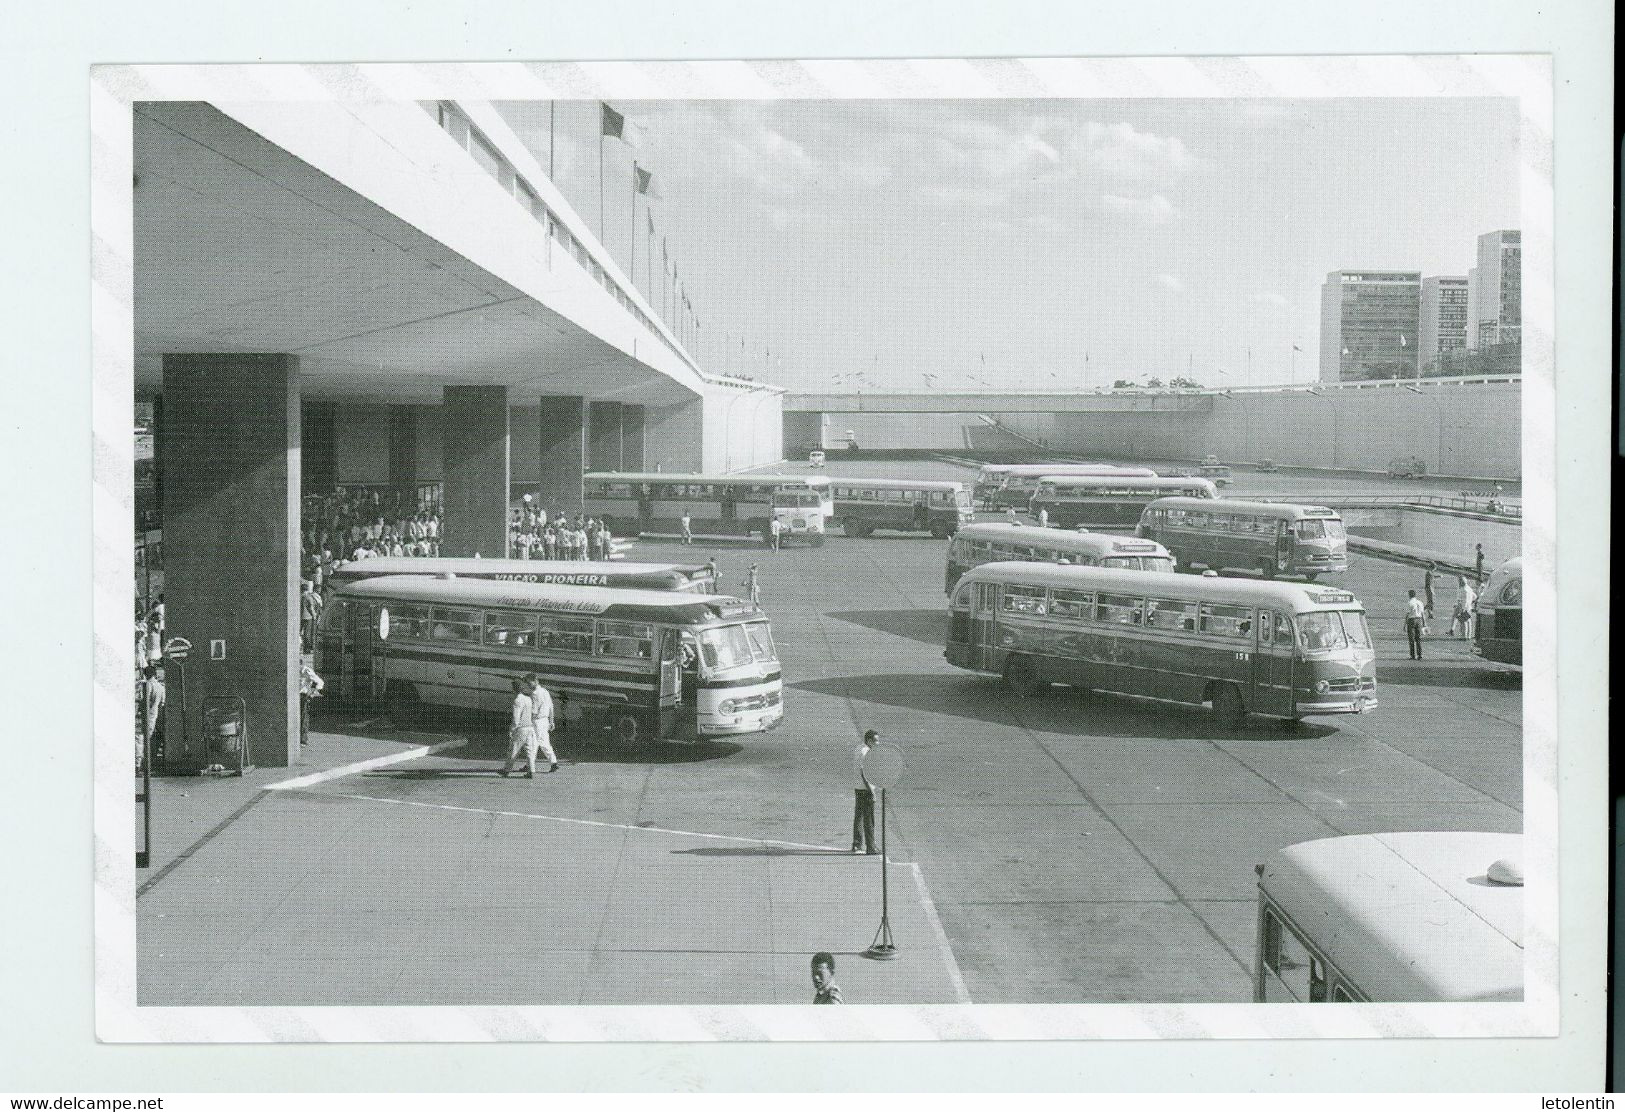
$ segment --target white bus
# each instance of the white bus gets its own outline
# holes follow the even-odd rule
[[[1475,649],[1485,660],[1521,666],[1522,630],[1522,557],[1514,557],[1501,564],[1491,575],[1479,593],[1476,608]]]
[[[1170,497],[1154,500],[1143,510],[1136,533],[1164,543],[1184,567],[1201,566],[1217,570],[1244,568],[1259,570],[1266,578],[1278,575],[1301,575],[1312,581],[1323,572],[1340,573],[1348,570],[1347,537],[1342,519],[1335,510],[1322,506],[1224,499]]]
[[[950,595],[965,572],[984,563],[1011,561],[1110,567],[1165,572],[1175,571],[1175,561],[1165,547],[1153,540],[1099,533],[1085,533],[995,522],[968,525],[957,533],[948,547],[945,588]]]
[[[1348,592],[1276,582],[1184,576],[1111,568],[1051,566],[1033,563],[989,563],[966,572],[952,595],[946,659],[952,665],[1001,677],[1012,692],[1028,697],[1054,683],[1191,704],[1210,703],[1219,722],[1236,728],[1250,712],[1294,720],[1311,715],[1359,713],[1377,706],[1374,651],[1361,604]]]
[[[783,541],[803,540],[815,546],[823,545],[833,508],[828,477],[761,474],[706,475],[698,473],[588,473],[583,477],[585,513],[610,522],[612,531],[620,534],[679,533],[683,516],[690,516],[694,536],[769,538],[769,519],[779,519]]]
[[[1145,508],[1158,498],[1178,496],[1208,499],[1218,498],[1212,481],[1196,477],[1121,476],[1044,476],[1039,481],[1028,508],[1032,516],[1047,510],[1049,525],[1066,528],[1136,529]]]
[[[326,581],[330,588],[365,579],[389,575],[420,575],[642,590],[677,591],[708,595],[715,593],[716,583],[708,565],[611,561],[570,561],[429,557],[391,557],[377,556],[338,565]]]
[[[1040,480],[1046,476],[1130,476],[1146,478],[1155,477],[1157,473],[1149,468],[1098,463],[1049,463],[1045,464],[987,465],[983,467],[974,489],[976,500],[984,509],[1027,508]]]
[[[1318,1003],[1519,1001],[1523,999],[1523,916],[1521,835],[1477,832],[1400,832],[1325,838],[1284,847],[1258,867],[1258,920],[1254,980],[1254,1002]]]
[[[316,667],[339,697],[381,700],[406,719],[420,703],[502,711],[511,701],[510,679],[528,672],[536,672],[557,701],[561,718],[593,728],[608,727],[623,741],[757,733],[780,723],[784,713],[781,671],[766,614],[748,602],[729,597],[426,576],[387,576],[349,583],[337,589],[320,618]]]
[[[975,519],[969,491],[959,482],[835,477],[830,479],[835,519],[847,535],[865,537],[880,529],[908,532],[927,532],[940,539],[946,538]]]

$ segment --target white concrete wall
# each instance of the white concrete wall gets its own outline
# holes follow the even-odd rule
[[[703,403],[705,432],[703,448],[704,470],[708,472],[730,472],[777,462],[784,457],[782,394],[765,390],[743,390],[714,386],[709,388]]]

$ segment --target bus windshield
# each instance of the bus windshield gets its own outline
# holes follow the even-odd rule
[[[1337,540],[1345,538],[1344,526],[1340,520],[1300,520],[1295,525],[1295,532],[1300,539],[1328,539]]]
[[[726,669],[751,664],[776,661],[775,649],[767,622],[752,622],[741,625],[732,625],[703,630],[699,636],[701,654],[706,666],[711,669]]]
[[[1325,611],[1296,615],[1300,642],[1304,651],[1315,652],[1351,648],[1371,648],[1371,642],[1364,615],[1357,611]]]
[[[1154,556],[1119,556],[1105,558],[1102,562],[1102,567],[1127,568],[1139,570],[1166,572],[1172,571],[1174,563],[1172,557]]]
[[[777,507],[814,507],[820,505],[820,495],[813,491],[782,491],[774,493],[772,504]]]

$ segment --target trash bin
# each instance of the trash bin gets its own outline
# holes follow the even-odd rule
[[[205,774],[222,775],[243,775],[246,763],[246,702],[241,696],[212,696],[203,700],[201,709],[202,721],[202,738],[206,768],[202,770]]]

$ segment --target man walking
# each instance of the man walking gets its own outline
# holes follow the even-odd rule
[[[1485,578],[1484,573],[1485,559],[1482,544],[1480,543],[1475,545],[1475,579],[1477,583],[1482,584]]]
[[[1459,637],[1464,640],[1471,640],[1473,636],[1473,625],[1477,600],[1477,593],[1464,575],[1458,578],[1458,590],[1455,602],[1451,630],[1453,634],[1457,634],[1459,628]]]
[[[770,519],[769,526],[769,532],[770,548],[775,552],[780,551],[783,525],[780,520],[776,516]]]
[[[874,789],[865,776],[863,765],[865,759],[878,740],[878,733],[871,729],[864,732],[862,743],[854,752],[854,764],[857,781],[855,788],[855,805],[853,821],[851,853],[856,854],[861,852],[871,855],[878,853],[874,830]]]
[[[555,719],[554,705],[549,692],[540,684],[539,677],[534,673],[528,673],[525,678],[532,709],[532,725],[536,740],[536,747],[550,764],[549,773],[558,771],[558,760],[550,741]]]
[[[1405,627],[1410,659],[1417,660],[1422,659],[1422,637],[1421,632],[1425,614],[1424,604],[1417,598],[1415,589],[1409,589],[1406,606]]]
[[[757,564],[752,563],[749,568],[743,584],[747,589],[749,601],[755,606],[760,606],[760,595]]]
[[[1430,562],[1424,574],[1425,617],[1430,622],[1434,620],[1436,601],[1435,597],[1434,576],[1438,565],[1434,562]]]
[[[521,751],[525,753],[527,765],[526,778],[534,778],[537,743],[534,725],[533,704],[522,679],[515,678],[510,682],[514,697],[511,706],[509,733],[509,754],[501,770],[502,777],[506,778]]]
[[[309,664],[301,661],[299,673],[300,719],[300,746],[308,745],[309,725],[309,706],[312,699],[320,696],[325,686],[324,682]]]
[[[811,977],[815,990],[814,1005],[835,1005],[844,1004],[840,988],[834,983],[835,960],[832,954],[824,951],[814,954],[811,960]]]
[[[692,533],[692,522],[690,511],[684,507],[680,520],[682,539],[681,543],[685,545],[691,545],[693,540]]]
[[[301,652],[308,653],[313,651],[316,624],[322,609],[322,601],[311,580],[301,580],[300,618]]]

